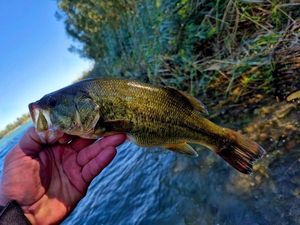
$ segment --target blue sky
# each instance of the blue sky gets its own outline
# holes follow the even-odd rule
[[[7,1],[0,1],[0,130],[4,128],[8,123],[13,122],[16,118],[24,113],[28,112],[27,105],[31,102],[37,100],[44,95],[48,93],[71,83],[82,74],[82,72],[87,70],[92,66],[91,62],[81,58],[77,55],[68,51],[68,47],[73,43],[72,39],[68,37],[65,31],[63,21],[58,21],[54,15],[57,9],[56,1],[52,0],[11,0]]]

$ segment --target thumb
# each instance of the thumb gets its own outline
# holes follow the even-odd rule
[[[48,141],[45,141],[43,137],[39,136],[34,127],[32,127],[27,130],[27,131],[19,143],[20,148],[21,148],[26,155],[35,155],[39,153],[45,146],[45,144],[52,144],[56,142],[57,140],[63,136],[63,133],[61,132],[57,132],[51,139],[51,143],[48,138]]]
[[[34,127],[30,127],[25,134],[19,143],[20,148],[24,151],[24,153],[28,155],[32,155],[37,153],[41,151],[43,147],[42,144],[42,143],[37,133],[36,132]]]

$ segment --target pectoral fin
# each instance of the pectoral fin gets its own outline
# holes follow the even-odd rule
[[[184,154],[187,154],[191,156],[196,157],[198,156],[198,154],[189,144],[185,143],[182,143],[178,144],[170,144],[163,146],[166,148],[172,151],[177,152]]]
[[[130,121],[122,120],[112,120],[108,121],[104,121],[102,125],[105,129],[106,131],[111,132],[111,131],[116,132],[128,132],[132,129],[133,125],[134,124]]]
[[[94,130],[94,134],[98,136],[102,136],[106,133],[106,129],[102,127],[98,127],[96,126]]]

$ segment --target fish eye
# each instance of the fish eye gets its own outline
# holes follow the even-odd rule
[[[47,100],[48,104],[52,107],[55,107],[57,103],[56,99],[54,97],[50,96],[49,95],[48,102]]]

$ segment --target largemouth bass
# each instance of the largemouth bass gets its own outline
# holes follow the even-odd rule
[[[46,95],[36,102],[29,104],[30,113],[37,130],[42,135],[55,136],[57,131],[86,138],[98,138],[102,136],[118,133],[127,133],[128,137],[138,145],[144,147],[160,146],[173,151],[190,155],[197,156],[197,152],[187,143],[194,143],[202,145],[212,150],[240,172],[248,174],[252,172],[252,164],[264,154],[264,149],[257,144],[231,129],[221,127],[205,118],[207,111],[205,106],[197,99],[181,91],[168,87],[159,87],[134,81],[113,79],[87,79],[71,85]]]

